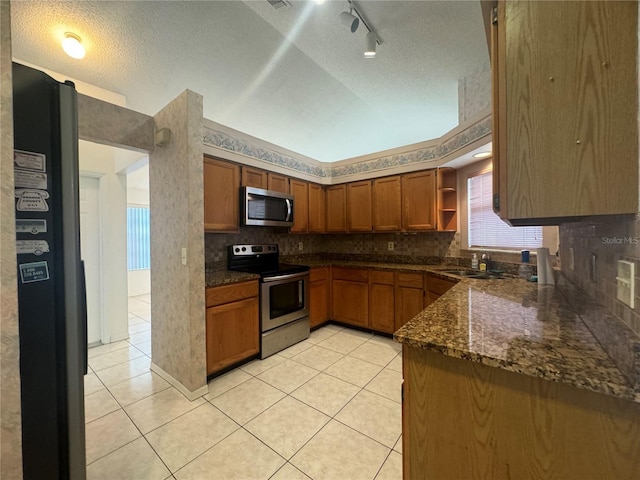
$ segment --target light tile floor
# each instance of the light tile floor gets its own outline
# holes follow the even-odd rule
[[[150,369],[150,296],[130,297],[129,306],[129,340],[92,348],[89,352],[89,373],[85,378],[86,435],[88,479],[213,479],[217,480],[238,479],[390,480],[402,478],[401,405],[400,400],[401,372],[400,345],[387,338],[331,325],[312,332],[310,338],[264,360],[255,360],[211,381],[208,395],[191,402]]]

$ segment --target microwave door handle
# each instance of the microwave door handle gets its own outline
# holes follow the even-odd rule
[[[291,221],[292,211],[291,201],[289,199],[285,199],[287,210],[286,221]]]

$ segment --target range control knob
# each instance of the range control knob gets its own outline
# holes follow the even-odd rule
[[[242,249],[242,252],[244,252],[246,251],[246,247],[242,247],[241,251]]]
[[[241,250],[237,247],[235,249],[236,254],[237,253]]]

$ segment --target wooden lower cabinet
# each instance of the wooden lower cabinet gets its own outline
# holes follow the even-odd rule
[[[424,309],[424,297],[425,293],[424,286],[424,275],[420,273],[396,272],[395,277],[395,331],[401,327]]]
[[[360,269],[334,268],[332,271],[332,289],[331,293],[332,313],[332,319],[337,321],[362,327],[369,327],[369,289],[368,270]]]
[[[369,309],[369,316],[371,329],[381,332],[392,334],[395,330],[395,280],[393,271],[374,271],[370,271],[370,283],[369,296],[370,300]]]
[[[207,308],[206,313],[206,340],[207,362],[207,376],[259,353],[259,310],[258,287],[257,281],[253,281],[209,288],[206,293]]]
[[[425,276],[425,289],[426,291],[424,308],[430,305],[457,283],[456,281],[444,279],[440,277],[427,273]]]
[[[326,323],[329,319],[329,289],[330,275],[328,266],[319,268],[312,268],[310,272],[309,295],[310,299],[309,312],[310,327],[313,328]]]
[[[495,480],[556,478],[570,480],[605,478],[610,479],[637,479],[640,471],[640,404],[558,383],[403,345],[403,479],[435,479],[482,478]]]

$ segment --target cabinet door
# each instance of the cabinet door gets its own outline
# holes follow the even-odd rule
[[[371,181],[361,181],[347,184],[347,209],[348,231],[353,232],[367,232],[372,230],[372,196]]]
[[[310,304],[309,313],[310,327],[313,328],[326,322],[329,318],[328,280],[326,279],[319,280],[310,282],[309,295],[310,293]]]
[[[402,229],[401,208],[401,176],[393,176],[374,180],[373,185],[372,203],[373,209],[373,231],[399,231]]]
[[[309,213],[308,226],[308,231],[311,233],[326,233],[326,211],[325,190],[321,185],[310,183],[308,186],[308,196],[309,200],[308,209]]]
[[[411,287],[396,286],[395,295],[395,304],[396,308],[395,317],[395,330],[399,329],[403,325],[424,309],[424,289]]]
[[[267,172],[262,170],[250,167],[244,166],[242,168],[242,186],[257,187],[255,188],[267,189]]]
[[[332,282],[332,319],[338,321],[363,327],[369,327],[369,298],[368,293],[369,287],[368,283],[333,279]]]
[[[429,170],[408,174],[402,176],[403,229],[412,231],[419,230],[434,230],[436,226],[435,170]]]
[[[546,2],[516,2],[498,2],[500,12],[497,25],[497,69],[497,97],[498,138],[494,135],[493,146],[498,148],[496,178],[499,190],[499,215],[514,225],[559,224],[563,218],[594,215],[636,213],[638,208],[638,134],[637,113],[638,95],[637,62],[638,2],[611,1],[556,2],[551,9]]]
[[[326,188],[326,231],[329,233],[337,233],[346,232],[346,185],[337,185],[328,187]]]
[[[289,193],[289,179],[287,176],[276,174],[269,172],[267,175],[267,186],[268,190],[276,191],[283,193]]]
[[[207,308],[206,321],[207,375],[211,374],[251,356],[259,352],[259,304],[258,297],[253,297],[245,300]]]
[[[308,229],[308,186],[307,182],[299,181],[301,180],[291,179],[290,184],[290,189],[291,193],[294,197],[294,224],[290,230],[293,233],[306,233]]]
[[[203,170],[204,182],[204,231],[238,231],[239,227],[238,215],[239,199],[240,171],[239,166],[229,163],[205,157]]]
[[[393,333],[395,330],[395,296],[394,285],[384,284],[372,283],[370,287],[370,325],[372,329],[387,333]]]

